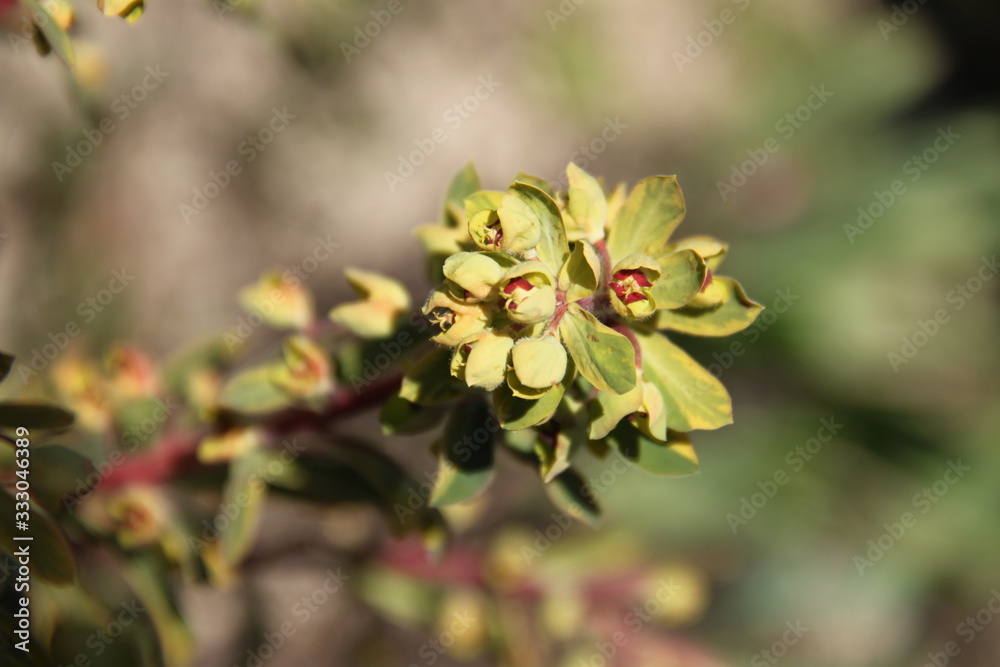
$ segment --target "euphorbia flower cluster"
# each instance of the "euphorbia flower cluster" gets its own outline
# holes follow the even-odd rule
[[[716,428],[731,421],[729,398],[721,384],[658,331],[668,329],[707,335],[726,335],[748,326],[760,310],[733,280],[712,275],[725,254],[726,245],[707,236],[670,241],[686,210],[675,177],[659,176],[642,180],[627,197],[623,186],[607,194],[597,180],[571,163],[567,170],[569,192],[556,192],[543,180],[521,174],[506,191],[477,190],[451,202],[442,225],[422,227],[417,233],[426,249],[438,259],[443,281],[431,294],[422,310],[434,328],[432,341],[454,348],[448,372],[471,387],[494,391],[494,409],[505,427],[516,429],[545,423],[557,412],[562,397],[578,388],[589,417],[588,438],[604,438],[626,417],[647,437],[664,444],[682,440],[678,433],[698,428]]]

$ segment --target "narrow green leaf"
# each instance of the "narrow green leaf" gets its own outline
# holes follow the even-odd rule
[[[22,5],[55,53],[71,68],[75,66],[75,57],[73,47],[68,35],[38,0],[20,0]]]
[[[2,383],[9,373],[15,360],[15,357],[0,352],[0,381]]]
[[[477,401],[473,406],[453,412],[446,425],[440,442],[438,474],[430,500],[431,506],[436,507],[469,500],[483,491],[493,477],[493,444],[497,423],[492,417],[485,401]]]
[[[266,495],[267,465],[270,459],[269,453],[260,449],[252,449],[230,462],[229,475],[224,488],[221,507],[235,508],[235,516],[231,517],[227,516],[229,522],[221,533],[221,554],[230,565],[237,565],[250,549],[258,533],[264,500]]]
[[[559,428],[555,435],[554,446],[544,448],[543,452],[546,456],[540,456],[541,462],[541,472],[544,483],[548,483],[570,467],[572,460],[588,441],[588,422],[586,406],[583,402],[576,400],[567,394],[558,410],[558,418]]]
[[[380,414],[380,421],[384,435],[410,435],[422,433],[432,429],[438,425],[445,413],[443,408],[423,406],[411,402],[397,396],[391,396],[384,404]]]
[[[707,269],[705,261],[693,250],[684,250],[660,256],[658,260],[662,270],[652,289],[652,294],[657,309],[668,309],[680,307],[688,303],[698,294],[705,280]]]
[[[0,404],[0,426],[15,428],[20,427],[41,429],[58,428],[65,428],[71,426],[74,420],[73,413],[52,405],[32,404],[26,403],[6,402]]]
[[[12,495],[5,489],[0,486],[0,517],[4,517],[0,524],[0,549],[12,555],[20,548],[27,548],[30,555],[32,573],[41,579],[56,585],[70,584],[74,579],[76,570],[75,561],[61,530],[46,516],[32,506],[27,510],[27,530],[17,530],[15,520],[21,520],[17,503]],[[33,539],[29,541],[14,540],[14,536],[21,537],[29,536]]]
[[[436,347],[418,360],[405,370],[399,394],[400,397],[413,403],[424,405],[440,405],[456,399],[467,393],[468,389],[465,383],[453,377],[450,372],[450,364],[452,351],[450,348]]]
[[[675,431],[668,431],[667,443],[658,442],[646,436],[630,424],[622,423],[607,438],[608,442],[615,446],[626,460],[640,468],[656,475],[674,477],[691,475],[699,472],[698,459],[687,434]]]
[[[636,385],[635,350],[631,342],[624,336],[606,326],[590,313],[576,304],[570,304],[559,326],[559,331],[574,362],[582,375],[595,386],[604,391],[623,394],[631,390]]]
[[[471,162],[455,175],[448,188],[445,199],[445,207],[443,213],[443,222],[453,228],[463,222],[457,218],[454,211],[456,207],[460,211],[464,211],[464,200],[477,191],[481,189],[480,178]]]
[[[659,311],[653,321],[656,329],[668,329],[691,335],[706,336],[726,336],[743,330],[753,323],[764,307],[749,299],[738,282],[731,278],[714,276],[711,284],[724,296],[722,302],[713,308],[701,309],[690,307]]]
[[[675,176],[654,176],[642,180],[633,189],[608,233],[607,246],[613,261],[634,253],[639,253],[656,256],[684,217],[685,203]]]
[[[547,494],[552,502],[564,513],[591,526],[596,526],[600,518],[600,509],[594,497],[594,491],[574,469],[570,468],[561,473],[545,486]]]
[[[667,412],[669,428],[678,431],[701,429],[713,430],[732,422],[732,410],[730,398],[725,388],[717,379],[682,350],[661,334],[654,332],[637,331],[636,334],[642,351],[642,366],[644,377],[660,391]]]
[[[32,473],[31,493],[41,506],[52,512],[63,506],[62,499],[64,495],[74,493],[79,487],[83,487],[88,479],[95,471],[93,462],[74,451],[60,445],[48,445],[36,448],[32,447],[31,456],[31,469]]]
[[[162,554],[155,552],[147,552],[129,559],[124,566],[124,576],[135,593],[151,620],[159,639],[164,667],[182,667],[191,664],[195,651],[195,639],[182,614],[179,602],[176,598],[169,565]]]
[[[271,412],[291,406],[294,402],[294,398],[274,382],[275,375],[284,366],[281,364],[271,364],[242,372],[232,378],[224,385],[219,400],[221,406],[245,414],[258,414]]]

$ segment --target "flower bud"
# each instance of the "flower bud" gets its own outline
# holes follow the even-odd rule
[[[466,337],[487,330],[489,323],[489,316],[483,304],[475,303],[463,303],[453,298],[444,287],[439,287],[432,292],[422,311],[427,316],[430,323],[437,333],[429,340],[444,345],[455,346]]]
[[[625,258],[614,267],[609,285],[613,307],[624,318],[643,318],[655,313],[656,305],[652,293],[653,284],[660,276],[660,266],[653,258],[640,254],[633,254]]]
[[[487,297],[503,276],[504,270],[495,260],[484,254],[472,252],[460,252],[450,257],[445,261],[443,269],[444,276],[464,291],[466,298],[481,300]]]
[[[478,387],[488,390],[493,390],[503,382],[505,376],[509,354],[514,342],[510,337],[498,335],[488,332],[482,332],[463,339],[457,347],[451,366],[451,374],[464,381],[471,387]]]
[[[362,300],[340,305],[330,311],[330,318],[346,327],[360,337],[371,339],[382,339],[391,336],[400,320],[410,308],[409,294],[400,282],[377,273],[349,268],[345,272],[346,277]]]
[[[248,451],[264,444],[263,435],[259,429],[254,427],[245,428],[237,427],[220,434],[211,435],[202,440],[197,450],[197,460],[204,464],[211,464],[225,462],[239,457]]]
[[[312,296],[299,281],[294,282],[275,272],[263,274],[258,282],[242,290],[239,295],[240,302],[247,311],[258,314],[268,326],[281,329],[304,329],[314,320],[314,310]]]
[[[553,317],[556,306],[555,282],[542,263],[537,261],[522,262],[508,271],[500,282],[500,292],[501,304],[512,321],[522,323],[534,323],[549,320]]]
[[[548,335],[537,339],[521,339],[513,348],[511,352],[514,373],[518,381],[526,387],[534,389],[547,389],[559,384],[566,375],[567,365],[567,353],[565,348],[555,336]]]
[[[169,511],[166,501],[158,490],[147,487],[130,487],[118,493],[107,504],[107,515],[111,522],[112,529],[116,532],[119,543],[126,548],[132,548],[150,545],[159,539],[164,530]]]
[[[284,350],[285,365],[277,370],[273,379],[274,383],[293,396],[307,400],[327,396],[333,389],[331,363],[325,351],[313,341],[302,336],[292,336],[285,341]]]

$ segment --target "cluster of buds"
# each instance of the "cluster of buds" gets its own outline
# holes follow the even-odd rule
[[[619,443],[637,442],[618,425],[627,418],[643,442],[664,445],[687,460],[697,461],[683,433],[695,429],[714,429],[731,422],[731,402],[721,383],[661,333],[665,330],[712,336],[733,334],[752,323],[762,307],[748,299],[737,282],[716,273],[728,246],[707,236],[670,240],[686,209],[676,178],[662,175],[642,180],[629,194],[622,185],[607,193],[598,180],[571,163],[567,168],[568,192],[557,192],[544,180],[520,173],[506,191],[481,190],[471,166],[452,183],[442,223],[420,227],[416,234],[432,259],[432,272],[443,280],[429,295],[422,311],[433,328],[432,342],[453,348],[448,373],[470,387],[493,392],[494,413],[508,431],[540,425],[553,419],[560,407],[569,405],[587,423],[580,436],[594,442],[615,433]],[[420,392],[409,391],[405,398],[420,404]]]

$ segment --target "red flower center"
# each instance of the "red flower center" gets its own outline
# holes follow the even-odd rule
[[[642,293],[641,288],[651,287],[652,283],[641,269],[627,269],[616,272],[613,276],[613,281],[608,285],[624,303],[629,304],[642,300],[647,300],[646,295]]]

